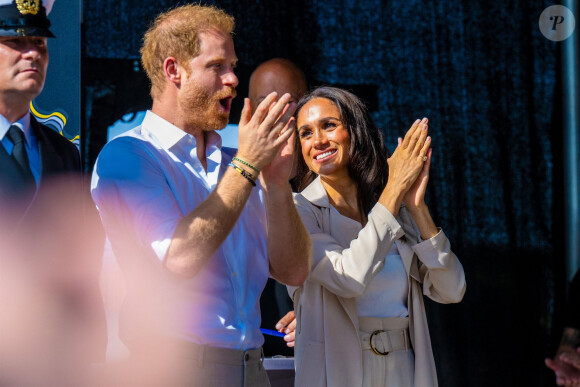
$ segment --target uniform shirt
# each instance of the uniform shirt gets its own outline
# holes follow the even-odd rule
[[[20,128],[24,133],[26,141],[26,150],[29,162],[29,165],[37,186],[40,180],[41,172],[41,162],[38,144],[30,126],[30,114],[28,113],[12,124],[4,116],[0,115],[0,141],[10,156],[12,152],[14,144],[8,139],[6,135],[11,125],[14,125]]]
[[[260,329],[259,297],[268,277],[268,264],[266,242],[267,223],[263,194],[259,184],[252,192],[239,219],[226,239],[197,275],[190,279],[179,278],[164,268],[162,264],[179,220],[197,207],[209,196],[228,167],[232,154],[221,148],[221,137],[215,132],[206,132],[207,173],[198,158],[195,138],[148,110],[140,126],[114,139],[104,147],[97,160],[92,180],[92,195],[98,208],[108,237],[127,281],[127,297],[121,318],[120,335],[125,342],[142,330],[146,334],[156,332],[211,346],[244,350],[260,347],[264,341]]]

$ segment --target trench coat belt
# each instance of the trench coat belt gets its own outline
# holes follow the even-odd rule
[[[376,330],[369,334],[365,333],[360,336],[361,346],[361,350],[372,350],[375,354],[385,356],[391,352],[404,349],[406,350],[411,347],[409,337],[408,329],[397,329],[393,330]]]

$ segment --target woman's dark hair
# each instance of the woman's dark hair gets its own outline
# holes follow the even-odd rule
[[[297,105],[295,116],[297,117],[303,106],[310,101],[317,98],[325,98],[335,104],[339,110],[343,126],[348,130],[350,141],[348,172],[357,185],[358,200],[362,218],[365,218],[377,201],[386,184],[388,176],[388,166],[387,162],[388,152],[383,143],[382,134],[373,122],[364,103],[352,93],[342,89],[331,87],[318,87],[301,98]],[[318,176],[308,168],[302,157],[297,157],[296,182],[299,193]],[[300,138],[296,136],[297,140],[296,145],[297,154],[301,156]]]

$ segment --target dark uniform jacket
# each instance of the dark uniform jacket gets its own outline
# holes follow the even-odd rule
[[[76,176],[79,180],[79,189],[81,182],[80,171],[81,173],[80,155],[75,145],[58,133],[37,121],[31,116],[31,129],[37,141],[40,154],[41,166],[41,176],[36,195],[30,190],[24,192],[20,182],[18,164],[8,153],[3,146],[0,146],[0,210],[9,211],[14,215],[19,212],[29,212],[37,197],[41,197],[50,181],[59,176]]]

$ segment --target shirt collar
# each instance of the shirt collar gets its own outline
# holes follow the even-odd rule
[[[195,146],[196,142],[195,137],[176,126],[149,110],[148,109],[142,123],[142,127],[156,138],[164,149],[169,149],[181,141],[186,140],[191,144]],[[214,147],[221,149],[222,144],[220,135],[215,131],[208,131],[206,134],[206,150]]]
[[[188,135],[187,133],[151,111],[148,109],[142,123],[142,128],[154,136],[159,143],[164,149],[168,149],[175,145],[182,139]]]
[[[2,141],[6,135],[11,125],[15,125],[19,127],[24,132],[25,138],[28,144],[30,144],[31,131],[30,124],[31,119],[30,118],[30,114],[26,113],[23,117],[12,123],[5,118],[4,116],[0,115],[0,141]]]
[[[221,151],[222,146],[222,142],[221,137],[216,131],[208,131],[205,136],[206,142],[206,149],[208,154],[208,158],[213,161],[219,164],[221,161],[221,157],[217,157],[219,152],[214,151]]]

